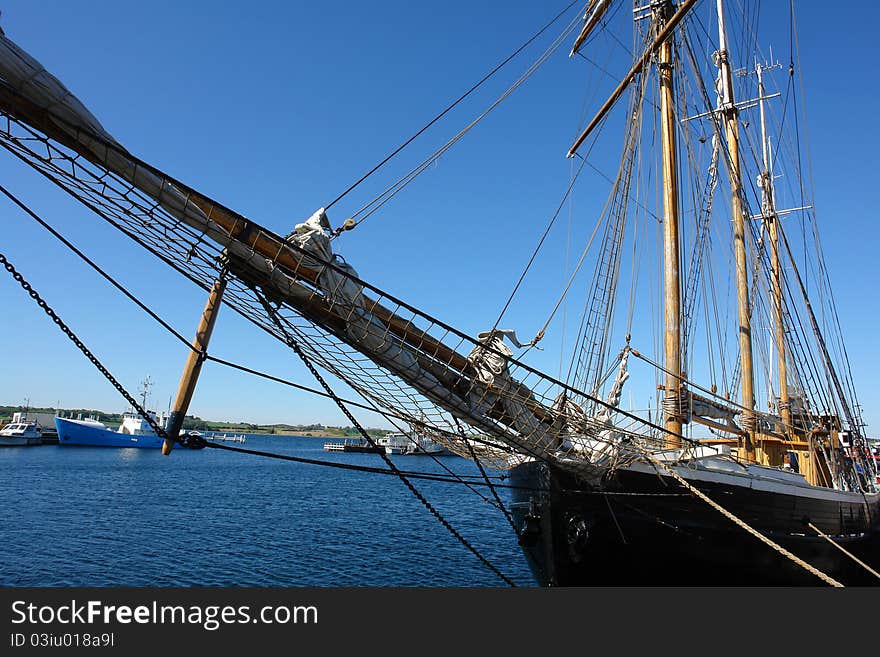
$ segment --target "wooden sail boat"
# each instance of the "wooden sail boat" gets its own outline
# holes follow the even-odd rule
[[[687,38],[688,17],[698,2],[661,0],[635,6],[638,45],[632,66],[568,151],[576,156],[622,97],[629,95],[622,161],[600,221],[605,231],[596,245],[595,272],[568,377],[552,377],[514,353],[507,343],[526,350],[544,337],[546,326],[525,346],[497,323],[474,338],[367,282],[335,252],[333,239],[359,223],[352,219],[333,226],[323,207],[287,236],[278,235],[130,154],[64,85],[7,37],[0,39],[0,108],[5,118],[0,144],[187,278],[212,291],[194,350],[205,350],[219,300],[352,387],[372,407],[418,432],[427,430],[449,449],[468,458],[478,454],[510,470],[519,538],[539,582],[557,585],[612,583],[875,583],[880,559],[880,500],[874,466],[865,457],[864,431],[849,381],[841,379],[780,225],[770,148],[764,120],[763,68],[757,65],[758,94],[750,103],[761,109],[760,213],[750,213],[740,113],[721,0],[717,2],[716,78],[709,84]],[[735,364],[718,384],[702,384],[693,368],[698,289],[708,278],[711,201],[696,203],[692,257],[686,262],[682,196],[687,178],[709,160],[708,199],[723,168],[730,192],[731,248],[737,319],[726,329],[735,331]],[[662,344],[653,358],[627,338],[616,341],[613,312],[629,209],[639,206],[640,153],[648,142],[659,147],[657,217],[662,230]],[[760,315],[755,300],[767,289],[778,374],[768,412],[758,408],[754,326]],[[636,360],[664,383],[652,415],[623,409],[620,400]],[[572,53],[588,47],[617,2],[593,0],[561,36],[575,36]],[[174,417],[184,417],[201,360],[192,356],[181,385]],[[701,111],[686,117],[680,72],[690,62]],[[713,136],[700,154],[686,126],[699,124]],[[656,108],[659,139],[648,140],[641,130]],[[166,453],[181,427],[170,424]],[[632,291],[629,330],[638,308]],[[683,159],[681,140],[695,151]],[[714,290],[703,297],[705,317]],[[395,193],[409,178],[389,188]]]

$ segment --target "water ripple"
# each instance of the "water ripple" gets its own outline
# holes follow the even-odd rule
[[[265,459],[215,450],[177,451],[166,459],[157,450],[45,447],[0,449],[0,500],[0,585],[18,586],[500,586],[504,584],[450,535],[396,478]],[[519,586],[534,584],[509,525],[498,511],[462,486],[416,480],[415,484],[466,538]],[[319,439],[253,436],[247,446],[256,449],[381,467],[376,455],[326,453]],[[431,459],[398,457],[399,464],[407,469],[442,472]],[[472,463],[449,456],[443,463],[461,474],[478,474]]]

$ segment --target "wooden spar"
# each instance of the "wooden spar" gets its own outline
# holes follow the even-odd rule
[[[303,254],[285,240],[244,217],[225,208],[180,182],[169,179],[158,170],[136,159],[116,143],[107,141],[90,130],[55,116],[26,97],[0,86],[0,107],[14,116],[19,117],[54,140],[77,152],[85,159],[116,174],[131,184],[139,170],[161,179],[161,191],[157,199],[166,211],[225,246],[231,255],[244,249],[288,275],[316,288],[323,265],[309,266],[303,262]],[[448,347],[362,292],[359,302],[387,327],[388,331],[417,354],[422,367],[441,365],[457,372],[455,380],[470,376],[471,367],[467,357]],[[340,336],[345,334],[346,320],[338,315],[314,290],[297,283],[301,293],[297,296],[279,289],[282,297],[311,320]],[[553,415],[549,409],[524,395],[522,401],[542,423],[552,423]],[[509,425],[510,420],[503,412],[493,408],[488,413],[497,420]],[[506,392],[489,385],[488,392],[501,396]],[[182,200],[172,204],[174,189]],[[242,273],[239,266],[230,267],[238,275]],[[266,282],[252,279],[251,284],[260,285]]]
[[[232,256],[228,262],[229,270],[250,286],[259,286],[272,299],[285,301],[305,317],[345,341],[351,340],[347,327],[347,319],[339,313],[343,307],[338,304],[329,304],[322,297],[313,294],[298,282],[290,281],[289,286],[301,288],[296,294],[293,289],[286,289],[273,280],[265,281],[265,273],[254,269],[253,265]],[[466,370],[454,367],[448,362],[438,359],[436,353],[413,349],[411,353],[421,368],[429,372],[449,390],[465,397],[472,392]],[[556,418],[550,409],[535,400],[528,389],[520,383],[509,381],[500,388],[494,384],[484,384],[487,392],[498,397],[513,396],[533,413],[537,419],[546,424],[551,424]],[[493,407],[487,411],[488,416],[510,426],[510,419],[500,410]],[[360,346],[360,341],[354,340],[348,344],[370,358],[376,358],[376,354]],[[373,311],[373,307],[366,305],[367,310]],[[468,366],[467,358],[461,357]],[[394,316],[398,322],[403,321],[398,317]]]
[[[675,100],[672,59],[673,55],[673,39],[669,38],[661,42],[657,66],[660,90],[661,129],[662,141],[664,267],[665,313],[665,357],[664,366],[666,370],[665,400],[674,400],[676,410],[664,409],[665,427],[668,431],[666,441],[667,447],[673,449],[681,446],[682,418],[679,409],[682,372],[681,355],[680,241],[679,232]],[[668,4],[656,14],[655,19],[659,25],[669,11]],[[660,34],[668,32],[664,27]]]
[[[728,55],[726,34],[724,26],[723,0],[717,0],[719,35],[718,65],[721,72],[722,101],[720,111],[724,121],[728,155],[734,239],[738,311],[739,336],[743,414],[741,424],[751,435],[756,428],[753,362],[748,274],[745,238],[745,218],[742,205],[742,183],[739,154],[738,113],[734,103],[732,76]],[[744,447],[749,459],[755,460],[754,447],[751,437],[747,435]]]
[[[661,44],[665,42],[690,8],[695,4],[697,0],[685,0],[674,14],[664,25],[651,44],[641,56],[584,130],[576,140],[567,153],[567,157],[573,157],[579,147],[613,106],[636,76],[640,73],[653,54]]]
[[[213,240],[227,247],[231,241],[237,241],[247,246],[249,250],[276,264],[312,285],[316,286],[321,267],[313,268],[303,264],[301,255],[284,240],[249,220],[225,208],[178,181],[168,181],[186,197],[186,202],[205,216],[211,226],[201,220],[197,221],[184,211],[162,204],[167,211],[198,230],[207,232]],[[53,116],[48,110],[25,97],[0,85],[0,107],[72,150],[96,165],[107,168],[131,183],[133,172],[139,167],[167,181],[166,176],[157,170],[139,162],[118,144],[107,142],[87,129]],[[398,337],[404,342],[415,348],[426,352],[438,360],[460,371],[464,371],[469,366],[466,357],[447,347],[366,295],[362,295],[364,305]],[[129,168],[124,171],[113,165],[110,155],[111,150],[132,161]]]
[[[301,282],[295,283],[296,290],[279,290],[285,300],[310,319],[345,340],[346,320],[314,290],[319,288],[318,279],[323,269],[322,264],[310,265],[303,262],[304,253],[283,239],[242,216],[227,209],[131,155],[117,143],[99,135],[91,128],[53,113],[24,95],[0,85],[0,107],[77,153],[87,160],[114,173],[158,201],[167,212],[201,232],[216,243],[226,247],[230,256],[256,257]],[[362,292],[359,302],[386,326],[387,330],[411,350],[422,366],[449,385],[470,378],[472,369],[467,357],[448,347]],[[522,393],[521,400],[543,424],[552,424],[553,413],[530,396]],[[493,407],[487,413],[496,420],[512,428],[512,420],[502,409]],[[500,396],[510,395],[510,391],[488,386],[488,392]],[[371,357],[354,342],[353,346]],[[251,281],[258,286],[264,281]]]
[[[316,323],[363,352],[356,338],[346,337],[347,321],[320,293],[319,277],[324,270],[323,263],[309,263],[309,256],[292,244],[255,223],[225,208],[134,157],[104,133],[80,120],[75,111],[60,114],[47,110],[40,95],[28,96],[0,85],[0,107],[91,162],[112,172],[158,202],[169,214],[203,233],[205,237],[226,248],[229,255],[242,259],[252,258],[265,263],[266,267],[256,285],[266,284],[273,270],[290,277],[290,290],[280,290],[285,300],[305,316],[321,318]],[[448,347],[414,325],[411,319],[400,317],[363,292],[357,302],[384,324],[386,329],[416,356],[423,368],[444,371],[445,385],[454,387],[470,378],[474,372],[467,357]],[[555,417],[552,411],[523,392],[522,384],[515,384],[517,397],[543,424],[551,424]],[[492,418],[513,428],[513,419],[500,407],[487,411]],[[506,383],[503,390],[487,385],[488,393],[500,396],[512,396]]]
[[[203,220],[197,221],[185,212],[161,203],[167,211],[200,231],[207,231],[216,242],[228,246],[231,240],[240,241],[253,252],[267,259],[316,287],[321,267],[313,268],[302,263],[301,257],[286,241],[247,219],[219,205],[207,197],[176,181],[169,181],[186,199],[186,204],[198,209],[217,230],[212,231]],[[87,129],[53,116],[48,110],[25,97],[0,85],[0,107],[77,153],[96,165],[107,168],[132,184],[132,174],[139,167],[165,180],[166,176],[157,170],[138,162],[118,144],[107,142]],[[467,359],[421,331],[409,322],[398,317],[391,311],[365,296],[364,304],[400,338],[411,345],[426,350],[438,359],[460,370],[467,366]],[[111,150],[132,161],[127,170],[120,170],[110,158]]]
[[[166,428],[167,436],[163,442],[162,451],[163,455],[169,455],[181,428],[187,411],[192,398],[219,310],[222,296],[226,286],[226,278],[222,275],[214,284],[211,290],[189,353],[183,370],[176,397]]]
[[[779,251],[778,217],[775,207],[771,158],[768,148],[769,144],[766,129],[762,68],[759,64],[757,68],[759,107],[761,124],[763,169],[761,177],[761,184],[763,196],[763,216],[769,227],[771,247],[771,283],[772,287],[779,388],[779,399],[778,408],[782,422],[782,432],[787,435],[792,434],[792,423],[790,403],[787,382],[787,366],[783,310],[782,275]]]
[[[302,255],[287,242],[247,219],[222,208],[206,197],[186,187],[189,203],[198,208],[230,237],[246,245],[249,249],[310,284],[318,287],[318,278],[323,267],[310,267],[302,262]],[[462,372],[469,366],[467,358],[422,331],[411,322],[400,317],[364,292],[361,296],[363,306],[384,323],[393,334],[407,344]]]
[[[592,14],[584,17],[586,22],[574,43],[569,55],[570,57],[576,54],[581,46],[609,8],[612,0],[598,0],[595,4]]]

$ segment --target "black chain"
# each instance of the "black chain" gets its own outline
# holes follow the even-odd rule
[[[14,267],[1,252],[0,255],[0,263],[39,306],[80,350],[101,373],[148,423],[155,432],[162,438],[167,437],[165,432],[136,400],[117,380],[43,299]]]
[[[258,297],[275,324],[284,335],[286,344],[293,350],[306,366],[314,377],[338,406],[361,435],[372,447],[376,448],[377,444],[349,410],[344,402],[335,393],[318,371],[296,341],[292,338],[284,327],[276,309],[271,304],[257,292]],[[465,537],[460,534],[422,494],[396,466],[383,450],[379,454],[389,468],[434,517],[465,547],[475,555],[480,561],[503,581],[511,587],[516,587],[515,583],[506,576],[474,547]]]
[[[4,255],[0,252],[0,263],[12,276],[16,281],[98,370],[146,421],[159,437],[164,439],[168,437],[165,431],[118,381],[28,282],[15,268]],[[425,507],[444,527],[485,565],[509,586],[516,587],[515,583],[502,573],[459,533],[417,489],[386,455],[380,452],[383,459],[389,467]],[[313,375],[361,434],[373,447],[377,445],[326,382],[297,343],[290,338],[280,323],[274,310],[263,300],[267,310],[287,338],[287,343],[297,354]],[[193,447],[207,446],[207,442],[196,437],[186,436],[175,440],[185,443],[192,439]]]
[[[478,457],[472,443],[466,436],[458,418],[454,418],[457,427],[459,431],[460,436],[468,448],[470,454],[474,462],[477,466],[482,476],[485,483],[489,488],[495,499],[497,508],[501,510],[514,532],[518,537],[520,533],[511,514],[499,496],[495,486],[490,480],[488,475]]]

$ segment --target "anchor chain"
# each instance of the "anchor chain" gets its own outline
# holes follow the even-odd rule
[[[0,264],[11,274],[13,278],[29,295],[100,372],[147,422],[154,431],[162,438],[167,437],[165,432],[136,400],[115,378],[69,327],[61,319],[49,305],[29,283],[15,268],[4,255],[0,252]]]

